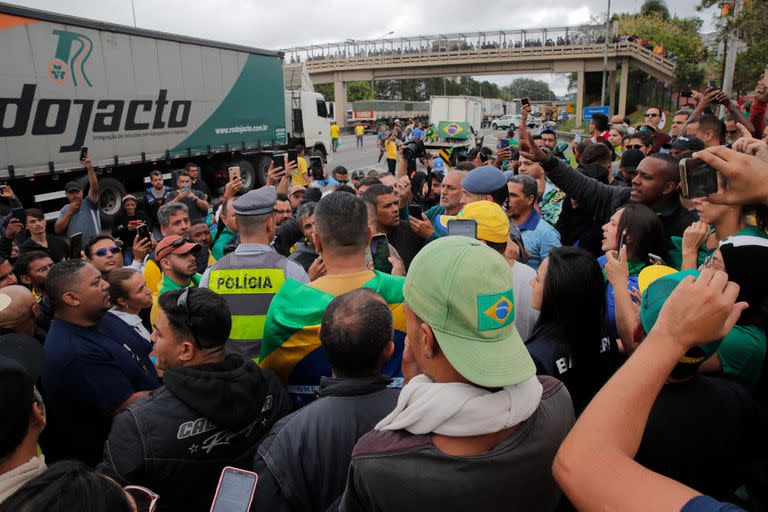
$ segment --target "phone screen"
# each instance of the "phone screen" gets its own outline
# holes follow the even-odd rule
[[[510,146],[510,143],[508,139],[500,139],[497,144],[497,149],[502,149],[506,148]]]
[[[420,206],[416,204],[409,204],[408,209],[410,217],[411,216],[416,218],[417,219],[422,220],[422,210]]]
[[[69,259],[79,259],[81,255],[83,234],[80,232],[73,234],[70,238],[70,244]]]
[[[12,211],[12,217],[18,220],[23,224],[25,223],[26,219],[25,211],[24,208],[14,208]]]
[[[380,234],[372,236],[370,248],[375,269],[381,272],[391,273],[392,269],[392,265],[389,261],[390,254],[386,235]]]
[[[477,238],[477,222],[473,219],[450,219],[447,224],[447,236],[464,236],[472,238]]]
[[[222,471],[214,500],[211,507],[211,512],[247,512],[251,504],[254,491],[259,477],[255,473],[231,467],[225,467]]]
[[[274,167],[279,167],[284,168],[286,164],[286,154],[284,153],[277,153],[279,154],[274,154],[272,158]]]
[[[287,161],[290,162],[296,162],[297,160],[297,151],[294,149],[289,149],[287,152]]]
[[[708,195],[716,192],[718,187],[717,176],[715,169],[699,159],[691,158],[681,160],[680,165],[680,169],[681,187],[683,196],[689,198],[705,197]]]

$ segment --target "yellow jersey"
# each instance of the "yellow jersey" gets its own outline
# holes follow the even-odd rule
[[[392,140],[388,140],[385,142],[386,154],[386,159],[397,159],[397,145],[396,141]]]
[[[362,125],[359,125],[355,127],[355,134],[358,136],[363,136],[364,134],[365,129],[364,128]]]
[[[330,134],[331,138],[339,138],[340,127],[335,124],[330,126]]]
[[[306,159],[303,157],[297,157],[297,167],[292,171],[291,182],[293,187],[299,186],[303,186],[305,187],[309,185],[308,177],[307,173],[308,169],[308,165]]]

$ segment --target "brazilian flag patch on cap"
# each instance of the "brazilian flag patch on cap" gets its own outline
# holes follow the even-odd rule
[[[512,289],[499,294],[481,295],[477,296],[478,316],[478,331],[484,331],[498,329],[503,327],[513,322],[514,318],[514,302]]]

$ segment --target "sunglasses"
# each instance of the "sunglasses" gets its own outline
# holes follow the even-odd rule
[[[645,114],[645,117],[650,117],[654,118],[659,116],[659,114],[655,113],[652,114],[648,113],[650,114]]]
[[[633,145],[626,145],[627,149],[634,149],[639,150],[646,147],[644,146],[646,145],[639,144],[635,144]]]
[[[108,255],[106,254],[111,254],[113,255],[117,254],[121,252],[121,249],[115,246],[112,246],[114,247],[99,249],[94,252],[95,256],[104,257]]]
[[[123,487],[124,492],[128,494],[134,500],[138,512],[155,512],[159,495],[144,487],[132,485]]]
[[[185,319],[185,323],[192,336],[196,346],[202,350],[203,348],[200,343],[191,322],[191,316],[188,305],[188,298],[190,287],[186,287],[177,300],[177,307],[184,307]]]
[[[349,183],[349,180],[338,180],[337,178],[336,182],[337,181],[341,184],[345,184]]]

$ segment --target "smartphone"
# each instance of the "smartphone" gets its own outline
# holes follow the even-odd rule
[[[577,144],[581,142],[581,135],[579,134],[575,134],[574,138],[574,142]]]
[[[150,239],[151,235],[148,226],[145,224],[143,224],[137,227],[137,236],[141,239]]]
[[[627,229],[624,229],[621,234],[618,246],[618,250],[619,252],[624,245],[627,233]]]
[[[716,192],[718,187],[718,182],[716,170],[699,159],[691,158],[681,159],[679,164],[680,182],[682,195],[687,198],[705,197],[708,195]]]
[[[12,213],[12,217],[18,220],[23,224],[25,224],[26,219],[25,210],[22,206],[18,208],[13,208]]]
[[[182,186],[182,190],[184,193],[188,193],[189,191],[189,185],[186,185],[186,184]]]
[[[510,143],[508,139],[500,139],[497,144],[497,149],[502,149],[506,148],[510,146]]]
[[[529,99],[526,97],[524,97],[520,99],[520,102],[523,107],[526,107],[530,105]]]
[[[229,181],[233,181],[234,179],[242,177],[241,176],[240,171],[240,167],[238,166],[231,166],[228,168],[229,176]]]
[[[324,178],[323,166],[322,157],[318,156],[309,156],[309,162],[310,174],[314,180],[323,180]]]
[[[81,257],[83,233],[79,232],[74,234],[70,237],[69,248],[69,259],[78,259]]]
[[[229,466],[227,466],[222,471],[210,511],[213,512],[248,512],[250,508],[255,490],[258,480],[258,475],[253,472]]]
[[[464,236],[472,238],[477,238],[477,221],[473,219],[450,219],[447,224],[447,236]]]
[[[289,162],[297,162],[297,151],[294,149],[288,149],[287,152],[286,163]]]
[[[377,234],[372,237],[370,245],[371,254],[375,269],[381,272],[387,273],[391,273],[392,269],[392,265],[389,261],[390,254],[387,236],[384,234]]]
[[[648,257],[651,264],[652,265],[666,265],[666,264],[663,259],[659,256],[652,253],[648,253]]]
[[[417,219],[422,220],[422,209],[419,205],[415,204],[409,204],[408,207],[409,214],[411,217],[415,217]]]
[[[82,147],[80,151],[80,156],[79,160],[82,161],[88,158],[88,147]]]
[[[273,165],[275,168],[279,167],[284,168],[286,165],[286,153],[277,153],[272,156]]]

